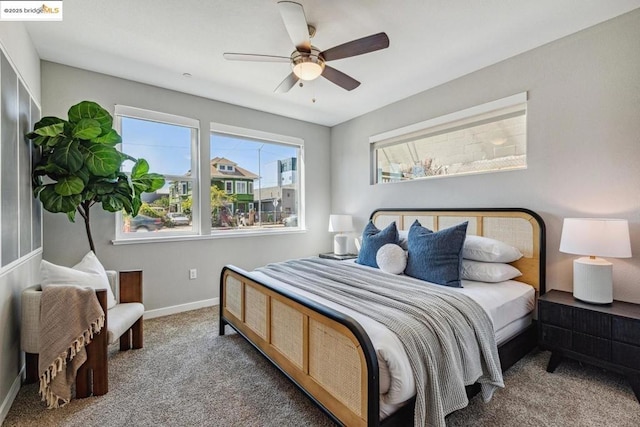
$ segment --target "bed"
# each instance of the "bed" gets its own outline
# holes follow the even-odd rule
[[[349,426],[379,426],[408,425],[413,422],[414,399],[401,399],[390,403],[381,398],[395,383],[386,361],[380,358],[379,337],[372,330],[366,318],[265,276],[259,272],[252,272],[230,265],[223,269],[220,280],[220,336],[225,334],[225,325],[229,325],[245,338],[276,366],[337,423]],[[536,345],[536,327],[532,318],[537,296],[545,293],[545,232],[543,220],[533,211],[516,208],[491,209],[379,209],[370,216],[375,225],[382,228],[394,221],[400,230],[406,230],[415,220],[435,231],[468,221],[467,234],[490,237],[518,248],[525,255],[513,263],[523,274],[517,279],[520,290],[506,298],[515,309],[508,310],[502,301],[487,294],[481,306],[492,316],[498,344],[498,353],[502,370],[506,370]],[[478,285],[465,281],[465,292],[473,293]],[[466,387],[469,397],[479,391],[479,384]],[[411,396],[411,383],[408,390],[400,391]],[[343,269],[359,267],[342,264]],[[491,292],[501,294],[497,285]]]

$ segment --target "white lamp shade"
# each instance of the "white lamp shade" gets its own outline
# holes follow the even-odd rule
[[[628,220],[618,219],[576,218],[565,218],[562,230],[560,248],[560,252],[580,255],[593,256],[616,258],[628,258],[632,256],[630,242]]]
[[[351,215],[339,215],[333,214],[330,215],[328,231],[331,232],[337,232],[339,233],[353,231],[353,221]]]

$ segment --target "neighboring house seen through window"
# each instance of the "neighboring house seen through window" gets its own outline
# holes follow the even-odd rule
[[[290,227],[302,228],[303,220],[302,210],[304,197],[301,183],[303,175],[301,170],[303,150],[303,143],[301,139],[218,124],[212,124],[210,141],[211,175],[211,201],[212,233],[264,231],[275,231]],[[233,182],[233,192],[229,192],[228,182]]]

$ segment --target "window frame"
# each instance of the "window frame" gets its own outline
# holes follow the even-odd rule
[[[374,135],[369,138],[370,146],[370,184],[374,185],[417,181],[434,178],[443,178],[518,170],[523,170],[527,168],[525,150],[525,164],[521,167],[505,169],[496,169],[439,175],[426,176],[410,179],[386,182],[378,180],[378,150],[382,148],[409,142],[413,139],[428,137],[437,134],[453,133],[463,127],[473,127],[479,120],[479,116],[486,116],[485,121],[491,122],[495,116],[495,122],[506,118],[504,113],[497,114],[506,109],[523,110],[526,119],[527,113],[527,91],[448,114],[393,130]]]
[[[114,114],[115,129],[122,135],[122,117],[189,128],[191,132],[190,144],[191,156],[191,177],[176,175],[165,174],[161,171],[157,170],[150,164],[151,171],[162,174],[167,182],[172,181],[177,181],[181,183],[190,182],[192,189],[192,220],[191,230],[165,231],[158,233],[146,233],[143,237],[140,233],[123,231],[123,217],[122,212],[116,213],[116,231],[114,243],[120,242],[146,240],[155,241],[159,239],[192,236],[200,235],[200,176],[199,172],[200,156],[200,121],[196,119],[134,107],[116,104]],[[117,148],[126,152],[120,143]]]
[[[235,194],[245,194],[243,195],[249,194],[247,191],[247,181],[246,181],[239,180],[235,181]],[[242,188],[240,187],[244,187],[244,190],[242,191],[241,192]]]

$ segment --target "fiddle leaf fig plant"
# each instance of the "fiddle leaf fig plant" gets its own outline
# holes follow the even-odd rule
[[[35,124],[33,131],[26,135],[41,151],[41,157],[34,167],[32,175],[35,197],[39,198],[45,210],[55,213],[65,213],[71,222],[75,222],[76,211],[84,219],[85,227],[91,250],[96,252],[90,226],[90,208],[99,203],[104,210],[111,212],[124,211],[132,216],[136,216],[142,204],[141,193],[157,191],[165,184],[163,175],[149,172],[149,163],[143,159],[136,159],[120,151],[115,147],[123,140],[113,127],[113,119],[109,112],[96,103],[89,101],[83,101],[69,108],[67,120],[56,117],[45,117]],[[134,162],[131,173],[126,175],[121,169],[125,160]]]

